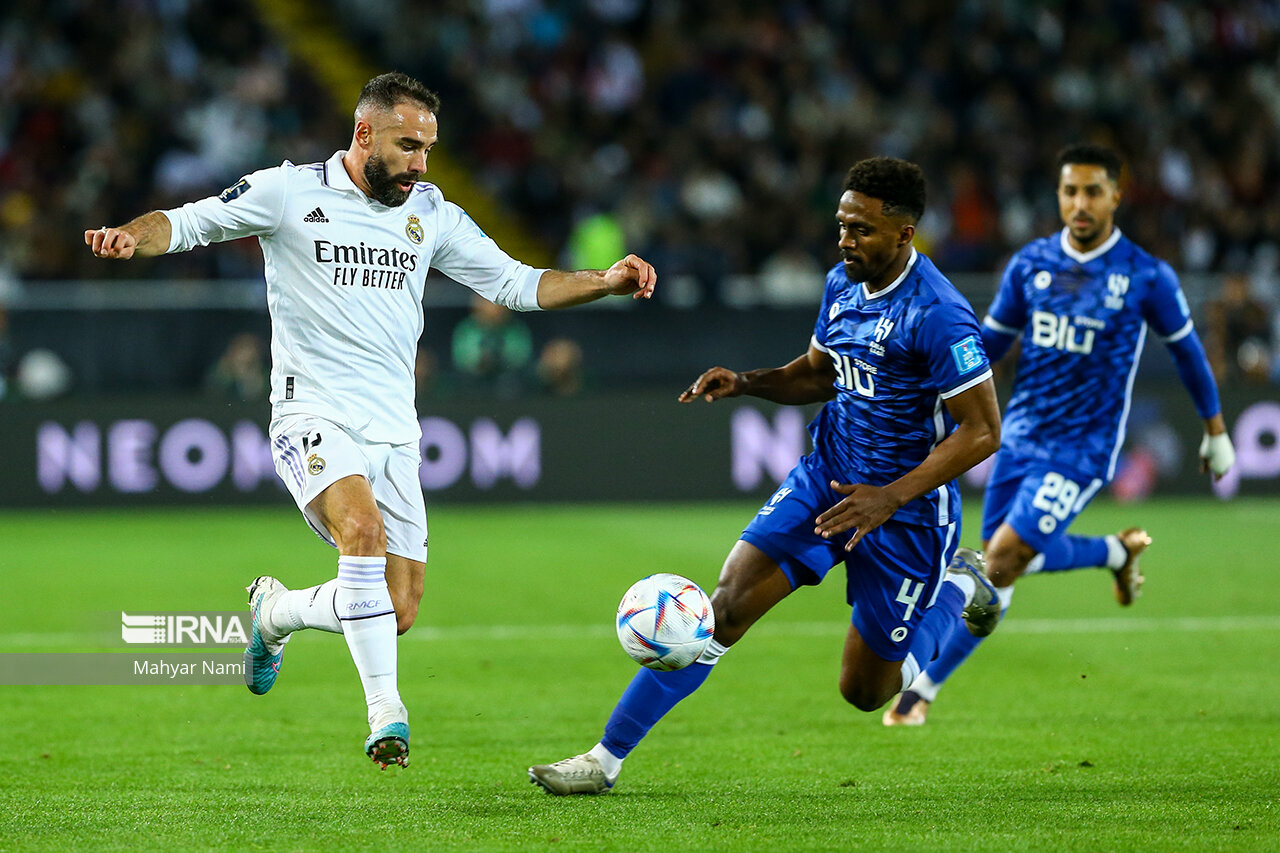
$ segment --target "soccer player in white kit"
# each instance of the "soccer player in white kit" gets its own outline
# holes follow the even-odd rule
[[[396,638],[413,624],[423,592],[427,542],[426,512],[418,478],[420,429],[414,402],[414,364],[423,322],[422,293],[428,269],[434,267],[491,301],[516,310],[557,309],[617,294],[650,299],[657,281],[653,266],[631,254],[604,270],[572,272],[536,269],[511,258],[435,186],[421,180],[437,137],[439,98],[414,78],[390,72],[371,79],[359,94],[351,146],[321,163],[297,166],[289,162],[248,175],[220,194],[167,211],[152,211],[122,226],[85,231],[85,242],[98,257],[116,259],[153,256],[255,235],[264,253],[268,303],[272,320],[271,441],[275,465],[311,528],[339,551],[337,578],[310,589],[288,590],[272,576],[258,577],[249,587],[253,634],[245,655],[245,678],[251,692],[263,694],[276,682],[286,640],[298,629],[314,628],[344,635],[365,690],[370,728],[364,751],[382,767],[409,762],[409,718],[398,692]]]

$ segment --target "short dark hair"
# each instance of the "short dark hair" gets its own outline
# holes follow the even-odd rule
[[[377,76],[368,81],[360,92],[355,109],[356,117],[371,107],[384,111],[390,111],[399,103],[410,102],[423,107],[433,114],[438,114],[440,107],[440,97],[417,80],[401,72],[389,72]]]
[[[906,216],[914,223],[918,222],[925,209],[926,199],[926,183],[922,169],[914,163],[890,157],[876,157],[859,161],[848,172],[844,189],[881,200],[883,213],[892,216]]]
[[[1087,143],[1080,143],[1066,146],[1059,152],[1057,162],[1057,174],[1060,175],[1064,166],[1073,164],[1082,165],[1092,165],[1102,167],[1111,180],[1118,183],[1123,170],[1123,161],[1118,152],[1111,148],[1103,145]]]

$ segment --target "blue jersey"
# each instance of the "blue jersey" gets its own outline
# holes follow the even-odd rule
[[[830,356],[836,367],[836,397],[827,403],[810,426],[816,455],[841,482],[886,486],[920,465],[936,445],[956,427],[942,402],[991,377],[977,319],[968,303],[927,257],[913,250],[905,272],[889,286],[872,295],[863,284],[849,282],[841,263],[827,273],[824,297],[814,330],[813,345]],[[949,524],[960,517],[959,493],[953,481],[902,506],[893,517],[900,522],[937,526]]]
[[[1194,333],[1189,309],[1172,267],[1136,246],[1116,229],[1105,243],[1085,254],[1069,246],[1066,228],[1060,234],[1033,241],[1018,252],[1007,265],[997,295],[983,324],[1005,337],[1023,334],[1023,346],[1011,398],[1004,414],[1002,446],[1015,453],[1047,461],[1064,460],[1082,472],[1110,481],[1124,437],[1133,384],[1148,326],[1168,344]]]

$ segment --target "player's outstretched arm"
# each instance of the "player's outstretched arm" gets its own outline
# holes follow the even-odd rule
[[[631,253],[605,270],[590,270],[571,272],[552,270],[545,271],[539,280],[537,294],[538,303],[541,308],[549,310],[584,304],[611,295],[631,295],[637,299],[651,299],[658,278],[652,265]]]
[[[890,484],[880,487],[861,483],[849,484],[831,483],[832,488],[846,497],[815,519],[815,533],[828,537],[850,530],[856,531],[844,548],[851,550],[866,533],[884,523],[903,505],[956,478],[995,452],[1000,443],[1000,419],[994,382],[988,379],[978,385],[944,401],[949,413],[957,423],[957,429],[935,447],[920,465]]]
[[[708,369],[677,397],[679,402],[688,403],[702,397],[709,402],[719,399],[744,395],[753,396],[784,404],[800,405],[829,400],[835,396],[835,370],[831,359],[811,344],[809,350],[803,355],[783,367],[748,371],[741,373],[719,366]]]
[[[157,210],[136,218],[123,226],[85,230],[85,242],[97,257],[124,260],[135,256],[150,257],[164,254],[168,249],[171,238],[171,225],[167,216]]]

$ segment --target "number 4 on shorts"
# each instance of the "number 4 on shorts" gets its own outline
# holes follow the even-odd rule
[[[922,593],[924,586],[924,582],[914,582],[908,578],[904,578],[899,592],[896,601],[906,605],[906,609],[903,617],[903,621],[909,621],[912,614]],[[912,588],[914,583],[914,591]]]

